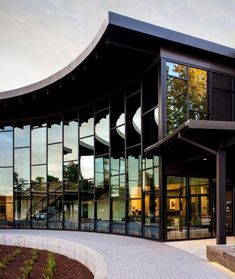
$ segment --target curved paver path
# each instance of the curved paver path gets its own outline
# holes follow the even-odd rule
[[[98,251],[106,260],[108,267],[108,278],[115,279],[181,279],[235,279],[235,275],[231,272],[224,269],[206,260],[179,249],[166,244],[138,238],[105,234],[78,232],[56,231],[21,230],[20,230],[0,230],[1,233],[6,234],[10,233],[13,234],[30,235],[46,237],[68,240],[88,246]]]

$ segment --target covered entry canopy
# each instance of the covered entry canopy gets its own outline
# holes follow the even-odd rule
[[[226,159],[226,150],[233,147],[235,144],[235,122],[202,120],[189,120],[184,123],[171,134],[154,144],[145,149],[145,153],[152,152],[157,155],[169,158],[176,158],[181,162],[189,162],[195,160],[201,159],[208,156],[213,156],[216,160],[216,228],[217,244],[226,244],[226,176],[227,172]]]

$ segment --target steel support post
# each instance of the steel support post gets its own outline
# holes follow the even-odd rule
[[[216,238],[217,244],[226,244],[226,151],[224,150],[219,150],[218,154],[216,156]]]

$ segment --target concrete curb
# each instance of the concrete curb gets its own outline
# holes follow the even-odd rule
[[[92,248],[81,244],[66,240],[49,237],[35,236],[4,233],[0,233],[0,244],[17,246],[31,248],[35,248],[45,250],[63,255],[76,260],[80,262],[88,268],[93,274],[95,279],[108,279],[108,267],[106,262],[102,255]]]

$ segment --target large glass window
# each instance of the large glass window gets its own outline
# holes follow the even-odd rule
[[[61,190],[62,184],[62,144],[51,144],[53,145],[48,145],[48,170],[47,181],[49,185],[49,190]]]
[[[46,191],[47,189],[46,181],[47,181],[46,169],[46,165],[40,165],[38,166],[32,166],[31,169],[31,175],[32,191]]]
[[[31,199],[32,199],[32,222],[32,227],[40,229],[47,228],[47,197],[46,193],[40,192],[33,192],[32,195]]]
[[[136,156],[129,155],[128,158],[128,193],[130,198],[140,198],[141,196],[141,172],[140,174],[141,168],[141,160],[140,156],[136,155]]]
[[[70,121],[72,122],[65,123],[64,126],[64,148],[63,146],[64,161],[78,160],[78,123],[75,121]]]
[[[74,192],[66,192],[65,191],[63,200],[64,220],[64,225],[65,229],[72,230],[78,230],[78,215],[79,211],[78,198],[78,193]]]
[[[0,228],[5,228],[12,227],[13,223],[13,169],[11,168],[0,168]]]
[[[58,123],[60,124],[55,124],[49,125],[48,123],[48,141],[49,145],[51,143],[61,142],[62,140],[62,123]]]
[[[14,183],[15,191],[25,191],[29,190],[30,186],[30,149],[28,148],[18,148],[14,150],[14,164],[15,162],[14,169]]]
[[[173,132],[177,127],[188,119],[207,119],[208,115],[207,98],[207,71],[175,63],[167,62],[166,66],[167,76],[166,84],[167,106],[167,129],[168,133]]]
[[[189,118],[192,119],[207,119],[207,114],[208,110],[207,105],[207,71],[190,67],[189,68],[189,99],[190,113]]]
[[[64,184],[64,190],[67,191],[77,191],[78,189],[78,161],[73,161],[69,162],[65,162],[64,165],[63,172],[64,180],[63,178]]]
[[[35,129],[32,130],[32,144],[31,149],[32,159],[32,163],[33,165],[40,164],[45,164],[46,162],[46,129],[44,126],[43,128],[39,128]]]
[[[29,194],[21,193],[16,193],[14,199],[15,221],[15,227],[18,228],[30,228],[30,196]]]
[[[159,239],[159,174],[158,161],[156,156],[150,158],[145,158],[143,161],[143,184],[144,206],[144,236],[150,238],[154,238]]]
[[[0,155],[1,153],[0,160],[0,167],[3,166],[13,166],[13,132],[0,132]]]
[[[30,144],[30,126],[28,125],[21,128],[16,127],[14,130],[14,143],[15,147],[22,147],[29,146]]]

